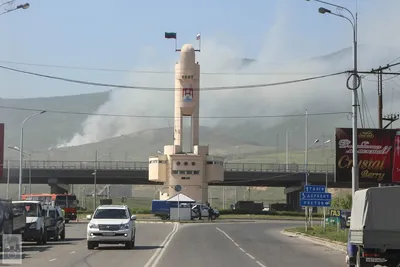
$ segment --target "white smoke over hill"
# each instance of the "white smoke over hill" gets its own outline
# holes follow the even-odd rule
[[[298,60],[294,55],[305,48],[296,47],[296,40],[290,38],[292,33],[298,31],[291,15],[290,8],[282,3],[284,12],[279,11],[274,25],[266,35],[265,44],[256,58],[256,62],[238,70],[236,64],[226,63],[246,56],[230,43],[225,43],[217,38],[202,40],[202,52],[196,55],[203,73],[220,72],[239,72],[235,75],[222,75],[202,74],[201,79],[201,87],[212,87],[270,83],[304,78],[352,69],[352,53],[350,48],[334,57],[321,58],[316,60]],[[200,117],[216,116],[277,115],[303,112],[306,108],[311,112],[351,111],[351,92],[345,88],[346,74],[319,80],[273,87],[235,90],[203,91],[200,97]],[[366,70],[391,62],[400,56],[399,49],[387,49],[388,43],[393,47],[400,45],[400,38],[389,25],[397,26],[400,19],[396,12],[400,7],[400,2],[388,1],[386,5],[377,5],[374,13],[364,15],[362,19],[363,26],[360,30],[360,43],[366,45],[359,50],[359,68]],[[160,116],[173,116],[173,92],[167,91],[125,90],[114,90],[108,102],[99,108],[98,113],[125,114]],[[173,119],[110,117],[91,116],[82,124],[82,131],[61,146],[73,146],[100,141],[109,138],[145,129],[168,126],[173,123]],[[154,74],[132,73],[127,83],[131,85],[173,88],[174,80],[173,74]],[[137,68],[155,71],[173,70],[175,62],[159,63],[160,56],[152,53],[145,55],[150,58],[148,63],[158,62],[149,68],[141,67]],[[363,81],[364,89],[372,114],[376,105],[376,83]],[[200,124],[212,126],[220,122],[215,119],[201,119]],[[282,119],[268,119],[267,124],[271,126]],[[246,75],[242,73],[272,73],[269,75]],[[350,31],[343,34],[343,38],[351,38]],[[278,66],[267,62],[283,62],[287,62]],[[231,123],[241,123],[241,120],[230,120]],[[376,79],[371,74],[368,79]],[[379,29],[379,38],[377,38],[377,29]],[[388,97],[388,101],[394,101]]]

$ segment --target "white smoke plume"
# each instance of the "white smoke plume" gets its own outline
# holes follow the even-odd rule
[[[289,1],[283,1],[276,13],[275,23],[266,34],[265,42],[254,63],[238,70],[239,60],[247,55],[239,47],[235,47],[233,42],[226,42],[217,38],[207,38],[202,40],[202,52],[196,55],[201,67],[201,72],[238,72],[238,75],[220,75],[202,74],[201,79],[201,87],[212,87],[272,83],[281,81],[298,79],[352,69],[352,50],[348,49],[330,57],[313,60],[305,59],[303,54],[312,55],[312,48],[325,43],[324,39],[309,47],[310,42],[301,41],[299,31],[307,29],[297,29],[294,16],[295,8],[290,8]],[[311,112],[350,111],[351,105],[351,93],[345,86],[346,74],[319,80],[273,87],[233,90],[209,91],[200,92],[200,116],[271,115],[296,113],[303,112],[306,108]],[[373,12],[365,12],[360,20],[359,37],[359,69],[368,70],[388,63],[400,57],[400,49],[391,49],[400,45],[400,36],[396,34],[395,28],[400,19],[396,13],[400,8],[400,2],[387,0],[384,5],[376,3]],[[108,102],[99,108],[98,113],[173,116],[173,92],[133,90],[113,90]],[[72,139],[61,146],[73,146],[100,141],[109,138],[150,128],[165,127],[173,123],[172,119],[131,118],[90,116],[83,124],[81,133],[77,133]],[[128,79],[129,84],[137,86],[147,86],[167,88],[173,88],[174,80],[173,74],[154,74],[132,73]],[[172,71],[176,62],[158,62],[162,57],[149,48],[145,56],[149,58],[148,63],[157,62],[151,67],[140,66],[136,68],[157,71]],[[372,114],[376,105],[376,83],[363,81],[364,89]],[[221,123],[233,124],[243,122],[231,120],[202,119],[200,124],[212,126]],[[342,42],[338,50],[346,46],[351,46],[351,28],[346,26],[347,31],[343,33],[343,39],[350,42]],[[332,17],[324,18],[316,12],[315,21],[341,19]],[[241,75],[240,73],[274,73],[270,75]],[[268,126],[277,123],[281,119],[268,119]],[[377,78],[371,75],[367,77],[373,80]],[[339,25],[346,22],[335,21]],[[387,98],[387,103],[394,100]]]

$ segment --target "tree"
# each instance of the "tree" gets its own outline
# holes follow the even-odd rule
[[[334,197],[332,200],[332,207],[336,209],[351,209],[352,203],[352,197],[350,194],[346,194],[346,195]]]

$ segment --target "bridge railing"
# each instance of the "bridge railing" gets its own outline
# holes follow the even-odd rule
[[[304,173],[306,168],[304,164],[288,164],[290,165],[271,163],[225,163],[225,170],[230,171],[257,172],[255,171],[268,172],[297,172]],[[95,170],[96,161],[36,161],[23,161],[23,168],[26,169],[30,168],[33,169],[61,169],[66,170],[70,169],[85,170]],[[97,170],[148,170],[148,162],[115,161],[97,161]],[[334,171],[334,165],[318,164],[310,164],[306,166],[309,173],[324,173],[327,171],[331,173]],[[19,168],[19,161],[17,160],[4,161],[4,168]]]

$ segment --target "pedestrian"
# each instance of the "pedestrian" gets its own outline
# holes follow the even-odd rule
[[[199,218],[199,220],[202,220],[202,214],[200,205],[197,206],[197,211]]]
[[[212,221],[213,215],[213,210],[211,206],[209,206],[208,209],[208,221]]]

